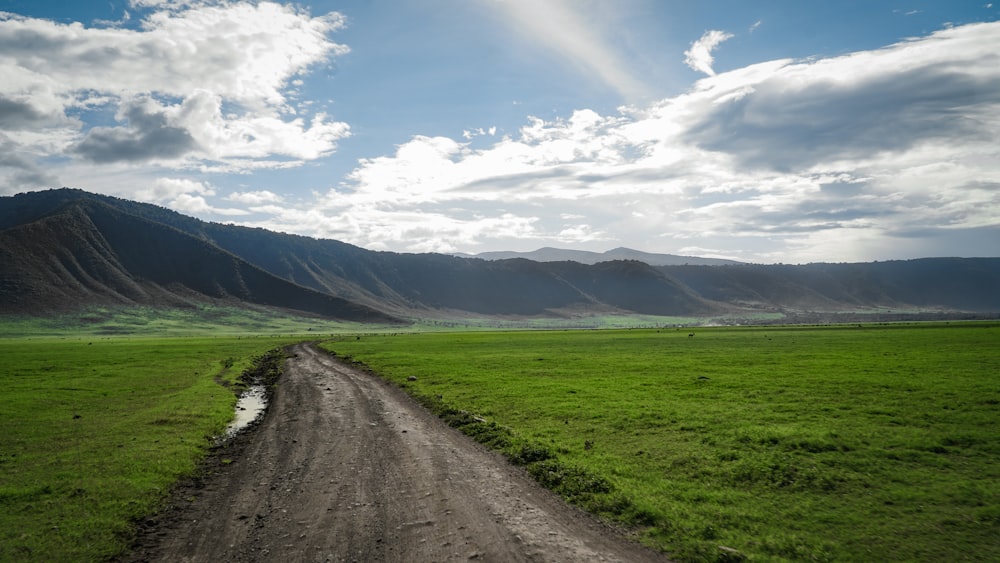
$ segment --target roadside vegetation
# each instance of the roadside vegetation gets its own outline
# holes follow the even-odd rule
[[[74,340],[9,338],[0,340],[0,376],[0,561],[96,561],[115,556],[128,546],[134,521],[153,512],[178,478],[191,473],[233,416],[241,374],[269,350],[294,341],[288,338],[183,338],[81,339],[77,336]]]
[[[877,561],[1000,560],[1000,435],[995,431],[1000,408],[1000,323],[927,323],[890,325],[593,331],[469,332],[350,337],[326,343],[327,348],[396,382],[456,427],[503,452],[551,488],[584,507],[639,529],[642,541],[684,561]]]

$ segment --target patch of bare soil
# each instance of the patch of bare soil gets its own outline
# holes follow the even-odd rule
[[[257,428],[236,437],[230,444],[213,452],[205,475],[179,490],[170,509],[146,523],[133,552],[122,561],[317,561],[657,561],[665,559],[559,499],[506,460],[445,425],[398,389],[377,378],[345,365],[309,344],[294,346],[267,413]]]

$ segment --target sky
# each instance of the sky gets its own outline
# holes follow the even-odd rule
[[[298,2],[191,0],[0,0],[0,196],[66,186],[152,203],[206,220],[339,240],[377,251],[464,253],[549,247],[602,251],[617,247],[763,263],[858,262],[940,256],[1000,256],[1000,3],[958,0],[684,0],[305,0]]]

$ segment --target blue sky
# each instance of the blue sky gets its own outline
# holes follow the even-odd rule
[[[202,218],[350,242],[370,249],[416,252],[524,251],[547,246],[601,251],[620,246],[655,252],[723,257],[755,262],[869,261],[930,256],[998,256],[1000,238],[1000,7],[984,1],[897,1],[415,0],[357,0],[286,3],[186,0],[0,1],[0,195],[65,186],[146,201]]]

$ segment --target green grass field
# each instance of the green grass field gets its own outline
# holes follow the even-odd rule
[[[233,415],[236,393],[220,383],[233,383],[255,356],[290,341],[286,338],[220,338],[46,339],[0,339],[0,511],[0,561],[99,561],[114,556],[127,546],[134,520],[152,512],[176,479],[193,471],[216,436],[220,435]]]
[[[327,343],[329,349],[363,363],[409,390],[462,429],[499,448],[549,485],[590,509],[640,528],[643,540],[681,560],[914,561],[1000,560],[1000,327],[997,323],[933,324],[835,327],[700,329],[614,331],[448,333],[353,337]]]
[[[342,332],[346,330],[371,330],[365,325],[303,316],[266,309],[255,309],[203,305],[186,309],[142,307],[91,307],[79,312],[41,317],[27,317],[7,316],[0,317],[0,338],[107,338],[127,336],[234,336],[277,335]]]

